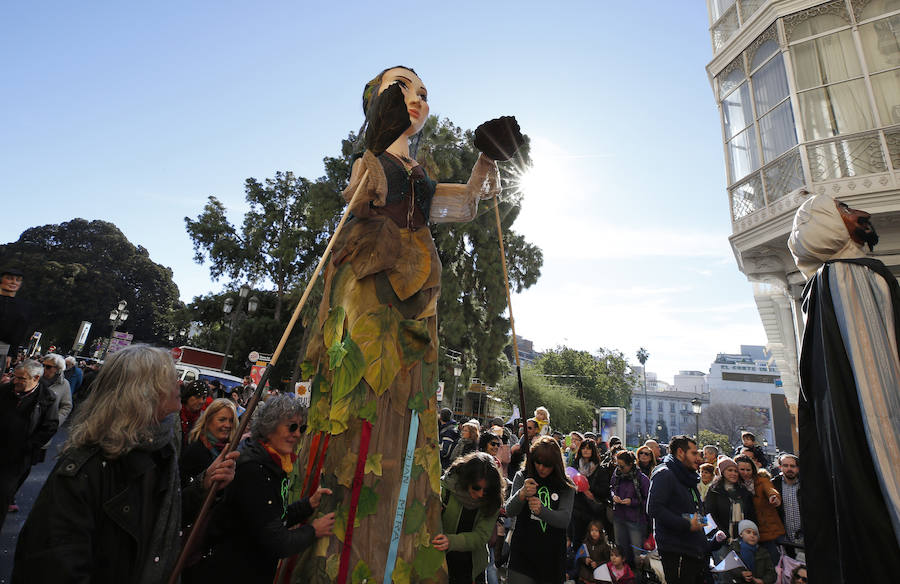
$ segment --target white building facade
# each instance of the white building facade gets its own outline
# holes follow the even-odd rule
[[[900,267],[900,0],[708,0],[713,58],[706,68],[719,109],[733,235],[729,237],[739,268],[753,284],[756,304],[793,413],[798,399],[798,348],[803,326],[799,300],[805,280],[795,266],[786,244],[794,213],[809,193],[826,194],[870,213],[882,239],[873,256],[883,261],[897,276]]]

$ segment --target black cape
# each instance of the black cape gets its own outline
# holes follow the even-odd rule
[[[800,378],[801,392],[798,409],[801,470],[801,518],[805,540],[807,562],[811,580],[818,583],[871,582],[893,582],[900,573],[900,551],[869,449],[852,368],[838,327],[829,280],[829,273],[833,263],[839,261],[864,265],[887,280],[892,301],[895,331],[900,331],[900,288],[895,278],[881,261],[865,258],[830,261],[808,282],[803,294],[803,308],[807,318],[800,359]]]

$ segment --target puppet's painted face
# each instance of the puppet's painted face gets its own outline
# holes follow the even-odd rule
[[[842,219],[852,240],[860,245],[868,243],[870,252],[880,239],[871,223],[871,215],[864,211],[851,208],[846,204],[836,200],[834,201],[840,213]]]
[[[379,94],[392,84],[397,83],[400,87],[404,95],[407,108],[409,112],[411,125],[404,134],[408,137],[418,133],[424,125],[429,113],[428,96],[426,88],[419,77],[415,73],[404,68],[399,67],[388,70],[383,74],[381,84],[379,88]]]

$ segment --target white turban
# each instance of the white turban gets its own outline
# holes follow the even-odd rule
[[[825,194],[812,196],[804,202],[796,212],[788,244],[798,268],[808,281],[827,260],[839,258],[860,258],[866,255],[862,245],[852,241],[833,198]]]

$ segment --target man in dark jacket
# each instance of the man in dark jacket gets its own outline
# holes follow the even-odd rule
[[[799,458],[791,453],[784,453],[779,458],[781,474],[772,480],[773,485],[778,491],[783,504],[776,508],[786,530],[786,540],[790,543],[803,545],[803,533],[800,510],[800,497]],[[791,546],[786,546],[789,556],[794,557],[795,548]]]
[[[47,387],[39,383],[43,373],[43,366],[35,360],[26,360],[18,365],[14,372],[13,382],[0,386],[0,527],[3,522],[21,481],[41,452],[41,447],[50,440],[57,431],[59,423],[56,397]]]
[[[704,513],[701,499],[697,486],[699,479],[698,469],[701,462],[701,455],[694,440],[684,435],[679,435],[670,439],[669,453],[662,461],[660,467],[654,471],[648,497],[647,510],[654,523],[654,533],[658,549],[660,553],[666,580],[670,584],[701,584],[704,580],[704,575],[708,568],[709,545],[704,534],[702,520]]]
[[[442,408],[439,415],[440,462],[443,469],[447,469],[452,461],[450,456],[459,438],[458,423],[452,416],[452,411],[448,408]]]
[[[6,370],[16,355],[17,348],[25,341],[30,313],[28,304],[16,295],[23,281],[23,272],[15,268],[5,268],[0,275],[0,368]]]

